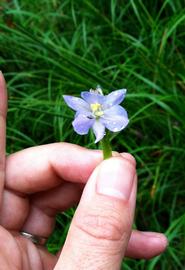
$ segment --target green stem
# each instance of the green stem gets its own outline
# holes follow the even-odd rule
[[[109,158],[112,157],[112,151],[111,147],[108,132],[104,137],[101,142],[102,146],[103,154],[103,158],[104,160]]]

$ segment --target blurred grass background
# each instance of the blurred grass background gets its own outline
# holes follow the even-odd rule
[[[7,139],[7,149],[8,153],[14,152],[23,148],[58,141],[65,141],[82,145],[91,148],[95,148],[91,135],[83,137],[75,134],[71,128],[72,112],[64,103],[62,99],[62,94],[73,94],[78,96],[82,90],[90,89],[100,84],[106,93],[114,89],[127,88],[128,94],[124,102],[124,106],[129,113],[130,121],[129,127],[113,139],[114,150],[121,151],[128,151],[134,155],[138,165],[139,183],[136,216],[136,227],[141,230],[152,230],[166,233],[169,240],[169,246],[165,254],[149,261],[125,259],[124,269],[160,269],[165,270],[184,269],[185,261],[185,164],[185,45],[185,6],[183,0],[153,0],[149,1],[133,0],[103,0],[99,1],[85,0],[41,0],[13,0],[7,1],[3,0],[0,4],[0,68],[3,72],[7,81],[9,93],[9,105]],[[51,252],[56,252],[64,240],[74,209],[57,216],[56,229],[48,243],[48,247]]]

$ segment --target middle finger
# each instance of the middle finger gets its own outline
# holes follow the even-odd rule
[[[53,229],[55,222],[55,217],[57,213],[62,212],[69,208],[73,206],[79,201],[81,194],[81,188],[78,184],[66,183],[54,188],[49,191],[40,192],[36,194],[32,195],[22,196],[22,194],[19,194],[6,189],[4,191],[3,195],[2,206],[0,210],[0,224],[5,228],[9,230],[17,231],[24,230],[34,234],[37,234],[44,237],[48,237],[51,233]]]

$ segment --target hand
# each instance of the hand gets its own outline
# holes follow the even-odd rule
[[[164,250],[167,244],[165,236],[157,233],[145,233],[137,231],[130,232],[135,208],[136,181],[135,162],[129,154],[124,154],[102,162],[100,151],[91,151],[78,146],[64,143],[58,143],[30,148],[11,155],[6,159],[6,171],[5,167],[5,138],[6,96],[5,82],[1,73],[0,75],[0,189],[1,200],[0,223],[0,261],[1,269],[5,270],[16,269],[21,270],[42,269],[47,270],[54,269],[119,269],[121,261],[124,255],[136,258],[149,258],[159,254]],[[43,246],[35,245],[31,241],[20,235],[21,230],[47,238],[51,233],[54,227],[56,213],[63,211],[79,202],[80,202],[70,228],[66,242],[60,255],[56,256],[49,253]],[[86,184],[81,198],[82,188]],[[111,178],[109,171],[111,166]],[[116,192],[117,188],[121,192]],[[109,188],[114,185],[112,190]]]

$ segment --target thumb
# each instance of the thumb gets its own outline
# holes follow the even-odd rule
[[[134,213],[136,192],[136,177],[135,162],[131,155],[128,154],[124,154],[119,157],[115,157],[105,160],[94,170],[87,183],[80,202],[74,217],[63,249],[61,255],[55,268],[55,270],[63,269],[67,270],[80,269],[93,270],[98,269],[115,270],[120,269],[121,262],[127,247],[131,232]]]

